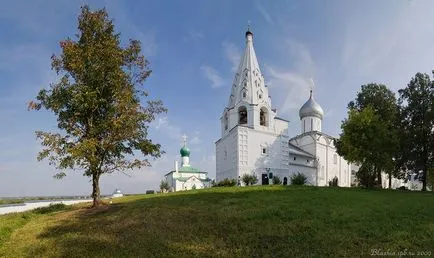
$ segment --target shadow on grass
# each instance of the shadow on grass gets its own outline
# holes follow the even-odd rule
[[[356,190],[324,189],[304,187],[292,188],[276,187],[272,188],[254,188],[233,192],[227,189],[199,191],[179,194],[160,195],[131,202],[115,204],[96,210],[83,209],[76,211],[72,217],[60,221],[38,235],[39,243],[28,248],[28,255],[34,256],[79,257],[282,257],[305,256],[362,256],[369,255],[372,248],[419,249],[429,250],[433,248],[431,240],[434,234],[433,208],[426,207],[427,203],[416,203],[404,194],[390,195],[375,191],[369,192]],[[418,216],[424,223],[414,223],[411,218]],[[389,203],[399,195],[400,198],[393,205]],[[428,224],[432,227],[423,229]],[[396,231],[402,232],[395,236]]]

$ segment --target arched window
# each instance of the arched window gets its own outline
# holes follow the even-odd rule
[[[247,110],[245,106],[241,106],[241,108],[240,106],[238,110],[239,118],[239,124],[247,124],[248,119],[247,118]]]
[[[243,87],[240,92],[242,97],[245,99],[246,98],[247,98],[248,91],[246,87]]]
[[[226,131],[228,128],[228,113],[226,112],[224,116],[224,127]]]
[[[268,110],[264,107],[262,107],[260,111],[260,125],[263,126],[268,126]]]

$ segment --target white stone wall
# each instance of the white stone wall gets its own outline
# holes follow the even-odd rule
[[[279,173],[283,176],[288,170],[289,155],[288,150],[287,122],[273,119],[268,126],[260,126],[259,124],[253,129],[246,126],[239,126],[233,129],[229,134],[225,136],[216,143],[216,181],[218,182],[226,178],[232,178],[237,179],[245,174],[250,174],[255,173],[260,180],[261,175],[266,168],[270,168],[270,173]],[[276,128],[280,134],[275,133]],[[262,153],[264,148],[266,153]]]
[[[265,173],[265,168],[270,168],[270,172],[274,174],[282,172],[278,171],[288,171],[288,155],[289,155],[287,146],[288,138],[286,135],[280,135],[273,133],[239,127],[239,135],[238,146],[240,158],[239,163],[239,175],[254,173],[260,178],[262,173]],[[265,153],[263,153],[263,149],[265,149]]]
[[[176,180],[176,184],[177,186],[176,191],[181,191],[194,189],[193,188],[194,185],[196,189],[202,189],[207,187],[207,184],[201,181],[197,178],[196,177],[192,177],[187,180],[188,181],[183,182],[183,181]]]
[[[308,116],[310,117],[305,117],[302,119],[301,120],[301,133],[309,132],[312,131],[317,131],[321,132],[322,128],[322,122],[320,118],[312,116]]]
[[[216,143],[216,183],[226,178],[236,178],[237,176],[238,153],[237,142],[237,131],[235,128],[231,133],[227,135],[218,141]]]
[[[319,177],[318,184],[322,186],[327,186],[332,179],[336,176],[338,179],[338,185],[344,187],[351,187],[351,167],[349,163],[337,154],[336,149],[334,146],[333,139],[323,135],[318,137],[316,145],[316,157],[318,158],[319,172]]]
[[[328,186],[330,181],[336,176],[338,179],[338,185],[344,187],[351,187],[351,165],[342,157],[337,154],[333,139],[321,134],[307,134],[291,141],[291,143],[312,154],[316,157],[317,161],[317,175],[316,184],[319,186]],[[294,162],[291,158],[290,156],[290,162]]]

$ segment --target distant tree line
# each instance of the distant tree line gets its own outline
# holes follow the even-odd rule
[[[434,181],[433,167],[434,163],[434,80],[427,74],[417,73],[410,81],[405,88],[398,90],[398,99],[393,91],[383,84],[372,83],[362,86],[355,99],[348,104],[348,117],[342,122],[340,138],[335,141],[338,153],[350,162],[362,165],[356,175],[361,185],[370,188],[382,186],[382,173],[387,173],[389,189],[392,185],[392,177],[399,178],[406,178],[409,173],[421,173],[422,191],[426,191],[428,186],[432,185]]]

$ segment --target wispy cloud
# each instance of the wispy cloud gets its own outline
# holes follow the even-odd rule
[[[174,140],[181,141],[182,137],[182,131],[180,127],[172,124],[169,120],[167,116],[162,116],[164,117],[160,117],[154,122],[154,126],[156,130],[157,131],[162,132],[169,138]]]
[[[274,24],[274,20],[271,17],[271,16],[264,7],[257,2],[255,5],[255,7],[260,13],[267,23],[272,24],[270,25]]]
[[[268,76],[267,83],[273,90],[273,94],[277,94],[273,100],[274,104],[280,105],[280,112],[290,116],[296,114],[292,111],[299,109],[309,95],[309,90],[313,87],[312,78],[314,78],[315,70],[315,65],[309,50],[305,45],[298,41],[293,39],[284,39],[283,41],[288,45],[289,53],[288,59],[294,60],[292,67],[273,65],[265,65],[265,70]]]
[[[183,38],[183,40],[187,42],[192,41],[197,41],[204,38],[204,34],[202,32],[192,29],[191,28]]]
[[[232,66],[231,67],[231,72],[235,72],[237,69],[239,65],[241,58],[241,50],[235,46],[235,44],[225,41],[222,44],[225,57],[229,60]]]
[[[208,66],[201,66],[200,68],[207,79],[211,81],[211,87],[215,89],[215,88],[219,88],[223,86],[224,85],[224,81],[222,78],[219,74],[217,70],[212,67]]]
[[[294,39],[287,39],[286,42],[287,45],[289,50],[290,56],[294,61],[295,67],[294,65],[294,70],[298,73],[302,74],[306,77],[314,77],[315,75],[315,66],[314,61],[310,52],[308,48],[302,43]]]

